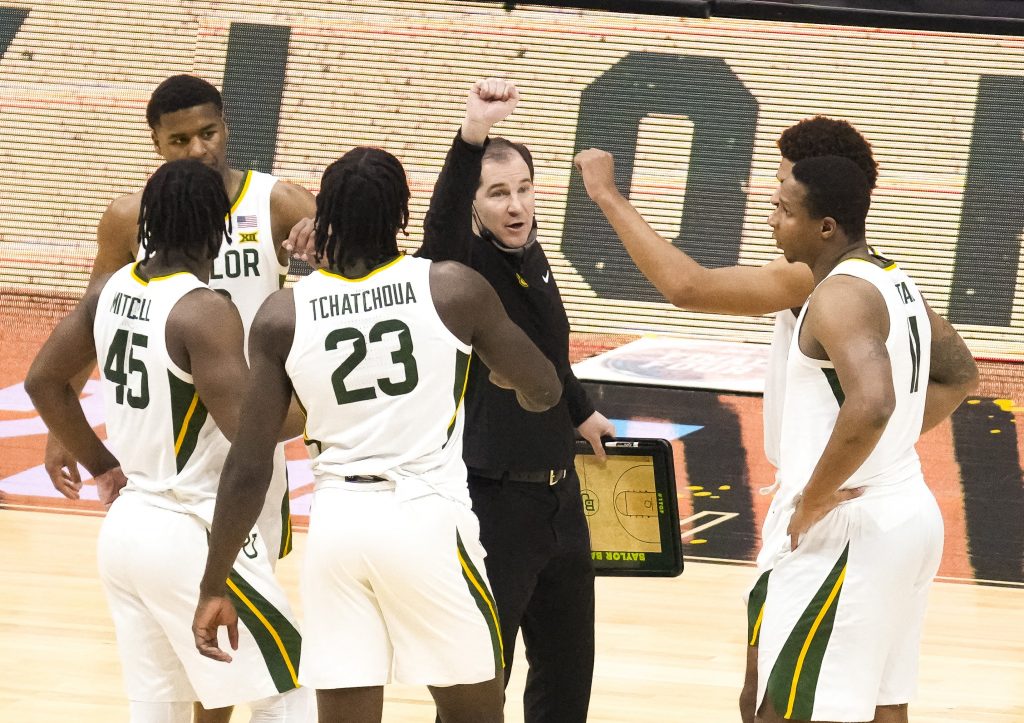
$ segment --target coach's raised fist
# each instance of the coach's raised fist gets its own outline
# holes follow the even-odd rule
[[[574,164],[580,171],[588,194],[594,202],[599,202],[601,197],[607,194],[618,192],[614,181],[614,160],[611,154],[603,150],[595,148],[590,148],[579,152],[574,159]]]
[[[479,145],[483,143],[491,126],[509,116],[514,110],[519,100],[519,93],[514,83],[501,79],[491,78],[475,82],[471,88],[467,98],[465,119],[463,125],[463,137],[467,142]]]

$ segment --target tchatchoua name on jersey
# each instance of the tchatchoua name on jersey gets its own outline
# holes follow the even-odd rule
[[[386,307],[416,303],[417,300],[410,282],[390,284],[354,293],[326,295],[309,300],[314,320],[324,319],[342,315],[363,313]]]
[[[149,314],[151,306],[151,300],[139,298],[122,292],[118,292],[113,299],[109,310],[111,313],[135,320],[149,321]]]

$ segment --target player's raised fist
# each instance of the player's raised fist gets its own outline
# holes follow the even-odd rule
[[[574,158],[574,164],[580,171],[588,194],[594,201],[598,201],[601,196],[608,193],[616,192],[614,177],[614,159],[611,154],[603,150],[595,148],[581,150]]]
[[[469,92],[466,105],[466,114],[463,126],[463,138],[472,143],[482,143],[491,126],[509,116],[514,110],[519,100],[519,93],[514,83],[499,78],[491,78],[475,82]]]

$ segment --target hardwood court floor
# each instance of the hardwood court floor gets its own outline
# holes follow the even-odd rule
[[[113,630],[96,570],[95,543],[101,520],[93,516],[0,510],[0,659],[0,721],[40,723],[109,723],[128,720]],[[751,575],[750,567],[690,561],[683,575],[674,579],[602,578],[598,580],[597,659],[590,721],[672,723],[736,721],[735,701],[742,677],[744,622],[740,596]],[[911,710],[914,723],[934,721],[969,723],[1019,723],[1024,720],[1024,590],[940,582],[933,587],[922,658],[920,696]],[[433,709],[424,689],[395,686],[387,689],[384,720],[399,723],[433,720]],[[306,537],[298,534],[294,553],[279,565],[280,578],[296,602],[299,561]],[[522,722],[520,699],[524,676],[519,665],[511,687],[507,718],[510,723]],[[239,710],[233,720],[248,720]]]

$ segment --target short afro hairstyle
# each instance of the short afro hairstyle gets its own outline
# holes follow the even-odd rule
[[[155,130],[163,115],[185,109],[212,103],[219,112],[223,112],[223,103],[221,94],[214,85],[198,77],[184,74],[172,76],[161,82],[153,92],[147,105],[146,116],[148,125]]]
[[[874,190],[878,175],[878,166],[873,156],[871,145],[860,132],[847,121],[820,115],[805,119],[785,130],[776,142],[783,158],[795,163],[808,158],[822,156],[838,156],[848,159],[857,165],[867,180],[870,188]]]
[[[807,158],[795,163],[791,176],[806,189],[804,204],[810,216],[817,218],[832,217],[851,239],[863,239],[865,234],[865,223],[870,205],[871,191],[868,180],[856,162],[845,157],[830,155]]]

